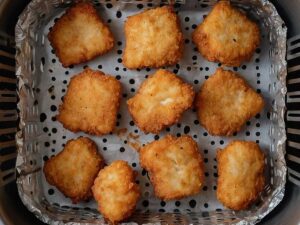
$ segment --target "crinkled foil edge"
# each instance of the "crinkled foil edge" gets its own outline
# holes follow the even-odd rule
[[[271,13],[270,18],[273,22],[276,28],[277,40],[277,48],[276,63],[274,63],[276,67],[275,73],[277,72],[279,86],[275,94],[275,106],[273,109],[273,113],[277,115],[278,129],[276,132],[279,138],[276,141],[276,150],[278,154],[277,162],[278,160],[277,171],[281,174],[282,178],[281,182],[273,192],[271,196],[269,196],[271,199],[269,206],[265,211],[255,217],[245,219],[250,221],[244,222],[242,221],[238,223],[239,225],[246,224],[256,224],[274,209],[282,200],[284,196],[285,191],[286,177],[287,168],[285,159],[286,147],[286,141],[285,116],[286,107],[285,98],[287,92],[286,81],[287,72],[286,67],[287,69],[286,54],[286,43],[287,29],[284,22],[279,15],[274,5],[267,0],[263,0],[261,3],[266,10]],[[273,76],[276,76],[274,73]]]
[[[23,146],[25,140],[24,133],[26,113],[27,97],[30,93],[28,88],[31,84],[31,72],[28,60],[31,56],[30,39],[29,41],[30,32],[34,32],[29,30],[30,22],[29,18],[34,18],[36,9],[42,5],[44,10],[49,10],[49,4],[58,4],[65,1],[55,1],[33,0],[25,9],[19,18],[15,31],[16,39],[16,61],[17,91],[19,97],[19,101],[17,105],[19,112],[20,121],[19,126],[19,130],[16,135],[16,139],[18,152],[17,161],[17,171],[20,175],[17,179],[17,184],[19,195],[24,205],[43,222],[48,224],[59,225],[67,224],[72,225],[79,225],[90,224],[92,223],[82,223],[58,221],[51,218],[42,212],[28,194],[24,190],[26,187],[24,180],[27,176],[22,176],[22,168],[25,163],[25,150]],[[279,137],[276,141],[276,150],[278,154],[278,169],[282,177],[282,179],[280,183],[270,196],[271,200],[268,208],[258,215],[244,219],[235,224],[242,225],[248,225],[255,224],[258,222],[276,207],[283,199],[285,190],[286,176],[285,148],[286,136],[284,116],[286,107],[285,106],[286,84],[286,63],[285,59],[286,53],[286,35],[287,29],[282,25],[284,23],[277,12],[276,8],[267,0],[259,0],[258,2],[263,6],[266,11],[270,12],[270,16],[276,28],[277,40],[278,45],[276,61],[277,71],[280,88],[276,91],[275,104],[273,111],[277,116],[278,128],[277,132]],[[104,224],[100,221],[93,224]]]

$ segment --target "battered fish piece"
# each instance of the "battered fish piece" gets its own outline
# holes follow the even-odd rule
[[[147,67],[154,67],[156,68],[164,66],[176,64],[181,59],[183,52],[183,35],[180,26],[179,18],[170,6],[165,6],[147,10],[141,13],[129,17],[125,23],[125,30],[126,44],[123,56],[123,63],[127,68],[132,69]]]
[[[142,83],[136,95],[128,100],[127,103],[129,111],[134,121],[138,127],[146,133],[158,133],[163,129],[178,122],[183,112],[191,107],[194,99],[195,93],[192,86],[184,82],[174,74],[166,70],[161,69],[157,71]]]
[[[265,184],[264,169],[265,166],[264,161],[264,154],[255,142],[247,141],[233,141],[223,150],[218,150],[217,154],[218,168],[218,175],[217,196],[218,200],[224,204],[224,206],[234,210],[242,210],[248,208],[257,198],[263,189]]]
[[[112,132],[115,127],[119,106],[121,91],[121,85],[119,81],[110,75],[106,75],[100,71],[94,71],[88,68],[82,72],[72,77],[66,94],[64,97],[63,102],[59,108],[59,113],[57,116],[57,120],[61,122],[65,128],[75,132],[82,131],[94,135],[103,135]]]
[[[197,144],[190,136],[186,135],[177,138],[174,136],[168,135],[160,140],[149,143],[140,150],[140,163],[143,168],[147,170],[154,188],[155,195],[159,198],[165,200],[179,199],[199,193],[204,182],[204,168],[203,159],[199,151]]]
[[[120,160],[115,161],[110,165],[101,170],[96,178],[92,189],[94,197],[98,203],[98,208],[102,216],[114,224],[123,220],[131,216],[135,209],[137,203],[140,197],[140,190],[139,186],[135,182],[135,178],[136,174],[128,164],[124,161]]]
[[[246,122],[262,110],[264,106],[264,99],[258,94],[236,73],[219,68],[209,79],[204,82],[196,98],[195,103],[198,117],[200,122],[211,135],[230,136],[235,132],[239,131]]]
[[[92,193],[91,188],[96,177],[99,171],[104,165],[104,161],[102,157],[98,152],[96,144],[90,139],[86,137],[79,137],[79,138],[70,140],[67,142],[63,150],[55,156],[46,161],[43,168],[44,174],[48,183],[55,186],[67,197],[71,198],[73,203],[76,203],[83,200],[87,200],[92,197]]]
[[[55,23],[48,35],[49,40],[52,46],[55,50],[55,53],[64,67],[81,63],[86,62],[98,56],[102,55],[112,49],[114,45],[114,39],[112,34],[107,25],[103,23],[96,10],[90,3],[78,3],[67,10],[63,16]]]
[[[199,51],[207,60],[215,62],[220,62],[225,65],[230,66],[240,66],[242,62],[250,60],[255,50],[259,46],[260,40],[260,31],[258,25],[252,21],[243,13],[239,10],[231,6],[229,1],[221,1],[214,6],[212,10],[202,23],[196,28],[192,35],[192,39]]]

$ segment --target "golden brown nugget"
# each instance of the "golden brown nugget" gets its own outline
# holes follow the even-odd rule
[[[67,10],[65,14],[55,23],[48,35],[49,40],[55,51],[55,53],[64,67],[81,63],[86,62],[94,58],[107,52],[113,48],[114,44],[114,39],[107,25],[105,25],[97,13],[96,9],[90,3],[78,3]]]
[[[219,68],[209,79],[204,82],[196,98],[195,103],[198,117],[200,122],[211,135],[230,136],[235,132],[239,131],[246,122],[262,110],[264,106],[264,99],[258,94],[247,84],[245,80],[236,73]]]
[[[149,172],[150,179],[154,187],[155,195],[159,198],[165,200],[179,199],[199,193],[204,182],[204,170],[203,159],[199,151],[197,144],[189,135],[185,135],[178,138],[168,135],[160,140],[149,143],[140,150],[140,165]]]
[[[67,142],[63,150],[55,156],[51,158],[45,162],[43,170],[46,178],[49,184],[56,186],[64,195],[72,199],[73,203],[76,203],[80,201],[89,199],[92,195],[91,188],[96,177],[99,171],[104,165],[104,161],[102,157],[98,152],[96,144],[90,139],[86,137],[79,137],[79,138],[70,140]]]
[[[128,164],[125,161],[119,160],[114,162],[100,171],[96,179],[92,188],[93,194],[95,199],[98,203],[98,207],[101,214],[108,220],[114,224],[123,220],[131,216],[134,211],[140,196],[140,191],[139,187],[135,182],[135,178],[136,174]]]
[[[146,133],[158,133],[163,129],[178,122],[183,112],[191,107],[194,99],[195,93],[192,86],[184,82],[174,74],[166,70],[161,69],[157,71],[142,83],[136,95],[127,101],[129,111],[134,121],[138,127]]]
[[[248,19],[246,15],[237,9],[231,6],[229,1],[221,1],[214,6],[212,10],[202,23],[196,28],[192,35],[192,39],[201,54],[209,61],[220,62],[225,65],[232,66],[240,66],[242,62],[250,60],[260,42],[260,33],[258,25],[254,22]]]
[[[64,127],[74,132],[82,131],[90,134],[99,135],[107,134],[113,131],[116,123],[116,118],[119,105],[121,90],[121,85],[119,81],[113,77],[105,74],[100,71],[94,71],[90,69],[85,69],[84,71],[72,77],[66,94],[64,97],[62,105],[59,108],[59,113],[57,116],[58,121],[62,123]]]
[[[255,142],[247,141],[232,141],[226,148],[217,152],[218,172],[217,199],[227,207],[234,210],[243,210],[250,206],[257,198],[260,192],[263,190],[265,182],[264,171],[265,164],[264,163],[264,154]]]
[[[170,6],[166,6],[148,10],[141,13],[129,17],[125,23],[125,30],[126,44],[123,56],[123,63],[127,68],[134,69],[146,67],[154,67],[156,68],[164,66],[176,64],[182,56],[183,52],[183,35],[180,28],[179,18]]]

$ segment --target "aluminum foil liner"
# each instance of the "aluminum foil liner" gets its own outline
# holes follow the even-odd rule
[[[46,182],[42,169],[45,160],[61,151],[67,140],[81,136],[88,136],[95,141],[108,164],[117,159],[127,160],[138,173],[137,180],[142,190],[142,197],[138,204],[136,213],[130,218],[130,222],[141,224],[153,223],[184,224],[254,224],[270,212],[283,199],[286,176],[286,166],[284,156],[286,139],[284,117],[285,110],[286,76],[286,28],[273,5],[267,1],[232,1],[236,6],[243,10],[260,24],[261,32],[261,44],[250,62],[244,64],[240,67],[231,69],[237,71],[259,92],[263,95],[266,102],[263,112],[251,119],[237,135],[229,138],[210,136],[198,123],[195,112],[191,110],[185,113],[180,123],[166,129],[158,135],[144,134],[133,124],[126,108],[126,100],[134,95],[141,82],[150,74],[154,73],[155,69],[128,70],[121,64],[121,56],[124,44],[123,24],[127,17],[144,9],[158,6],[162,1],[93,1],[102,17],[109,25],[116,39],[116,45],[112,51],[87,63],[68,68],[63,68],[56,57],[47,39],[47,35],[54,22],[72,2],[68,0],[33,0],[22,13],[16,26],[17,66],[18,89],[19,101],[18,106],[20,118],[19,131],[16,136],[18,148],[17,167],[17,183],[20,196],[24,204],[42,221],[51,224],[101,224],[105,222],[97,210],[97,206],[94,200],[78,204],[74,204],[54,187]],[[196,140],[205,159],[205,184],[200,194],[177,201],[164,202],[155,198],[147,173],[141,169],[138,160],[138,153],[135,149],[146,143],[163,136],[168,133],[176,135],[189,134]],[[97,137],[79,133],[75,134],[63,128],[61,124],[54,119],[62,97],[65,93],[71,76],[80,72],[86,66],[115,76],[122,83],[123,92],[116,130],[113,135]],[[217,148],[224,148],[232,139],[255,140],[267,155],[266,163],[267,184],[258,202],[248,210],[236,212],[223,207],[216,198],[217,164],[215,158]],[[200,86],[220,65],[207,61],[201,57],[191,42],[191,33],[208,13],[215,1],[178,1],[174,6],[181,20],[181,25],[185,38],[184,58],[175,66],[167,68],[193,85],[197,92]]]

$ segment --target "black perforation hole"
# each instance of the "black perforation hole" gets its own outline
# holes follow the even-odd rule
[[[41,113],[40,116],[40,122],[44,122],[47,118],[47,115],[45,113]]]
[[[143,4],[137,4],[137,7],[138,9],[142,9],[143,8]]]
[[[197,202],[193,199],[189,201],[189,205],[191,208],[195,208],[197,203],[195,203]]]
[[[49,190],[48,188],[48,193],[49,195],[53,195],[55,192],[51,187]]]
[[[142,171],[142,176],[146,176],[147,172],[144,168]]]
[[[185,126],[184,129],[184,133],[187,134],[190,132],[190,127],[189,126]]]
[[[122,15],[121,11],[117,11],[116,16],[117,18],[121,18],[122,16]]]

